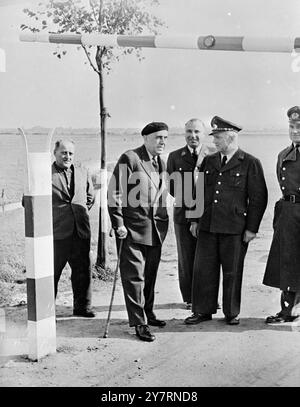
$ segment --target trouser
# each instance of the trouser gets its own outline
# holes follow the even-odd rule
[[[68,261],[71,268],[71,280],[73,292],[73,306],[74,310],[87,310],[91,305],[91,272],[89,252],[90,252],[90,239],[81,239],[75,231],[70,237],[59,240],[54,240],[54,279],[55,297],[57,296],[58,284],[62,271]]]
[[[244,260],[248,246],[242,240],[242,235],[234,235],[199,231],[197,241],[194,264],[192,294],[192,309],[193,313],[213,314],[217,312],[219,283],[220,275],[220,268],[222,265],[223,277],[223,293],[222,306],[223,312],[226,317],[236,317],[240,312],[242,279]]]
[[[193,237],[189,229],[190,225],[186,223],[180,224],[174,223],[175,234],[176,238],[178,257],[178,268],[179,284],[182,297],[184,302],[191,303],[192,288],[193,268],[196,245],[197,239]]]
[[[294,316],[296,317],[300,315],[300,291],[294,292],[296,291],[289,291],[285,290],[281,292],[281,310],[279,314],[281,316],[285,317],[290,316]]]
[[[146,324],[146,318],[156,318],[153,311],[154,299],[154,290],[159,263],[161,255],[161,245],[157,246],[149,246],[133,242],[128,238],[124,240],[120,257],[120,271],[126,305],[129,321],[129,326],[142,325]]]

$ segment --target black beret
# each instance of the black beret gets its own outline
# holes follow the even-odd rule
[[[152,122],[148,124],[142,129],[141,133],[143,136],[146,135],[163,130],[167,130],[168,132],[168,126],[166,123],[160,122]]]
[[[290,121],[300,121],[300,107],[298,106],[293,106],[295,107],[291,107],[287,112],[287,115]]]
[[[239,126],[222,118],[218,116],[214,116],[212,120],[211,119],[212,132],[208,135],[213,135],[220,132],[229,131],[234,131],[239,132],[243,128]]]

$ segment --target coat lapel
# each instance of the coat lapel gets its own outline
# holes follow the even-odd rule
[[[194,166],[194,161],[190,152],[187,146],[185,146],[182,151],[181,155],[182,159],[193,166]]]
[[[159,189],[159,175],[154,169],[150,161],[150,159],[146,149],[144,145],[141,148],[140,161],[143,168],[146,173],[149,177],[152,182],[157,189]]]
[[[296,161],[296,148],[295,150],[293,143],[291,146],[287,148],[284,152],[282,156],[282,161],[281,163],[285,161]]]
[[[52,182],[54,186],[60,190],[69,197],[70,197],[69,191],[68,190],[66,181],[63,173],[57,170],[57,169],[54,163],[53,162],[52,168],[53,178]]]
[[[220,171],[221,166],[220,157],[220,153],[219,152],[212,154],[210,157],[211,161],[210,161],[213,166],[219,171]]]
[[[240,161],[244,159],[244,153],[242,150],[238,149],[231,159],[230,159],[222,169],[222,171],[227,171],[237,166],[238,165],[240,165]]]

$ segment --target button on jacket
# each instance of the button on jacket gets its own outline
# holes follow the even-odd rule
[[[186,218],[186,212],[187,208],[186,203],[189,203],[191,199],[190,195],[192,192],[191,184],[194,180],[195,163],[190,151],[187,146],[184,147],[174,151],[169,154],[167,165],[167,171],[170,177],[175,173],[180,174],[180,181],[177,185],[172,179],[169,183],[169,192],[175,199],[173,217],[175,223],[185,224],[191,220]],[[210,147],[203,144],[198,155],[197,165],[200,166],[204,157],[212,152]],[[184,185],[186,185],[186,189],[184,191]],[[187,183],[183,183],[185,179]],[[174,180],[176,180],[175,176]]]

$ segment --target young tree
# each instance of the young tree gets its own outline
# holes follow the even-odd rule
[[[21,29],[36,32],[45,30],[55,33],[91,33],[135,35],[145,33],[158,34],[158,29],[165,24],[150,11],[159,4],[159,0],[48,0],[47,2],[39,3],[35,9],[23,9],[26,15],[34,20],[33,25],[22,24]],[[82,46],[77,48],[83,50],[91,67],[98,76],[99,90],[101,153],[100,162],[100,194],[99,227],[97,259],[96,265],[105,269],[107,265],[107,221],[108,217],[106,204],[107,196],[106,140],[106,121],[109,116],[104,99],[105,74],[109,74],[114,62],[118,62],[122,56],[135,54],[141,62],[143,58],[141,48],[114,48],[97,46],[93,57],[91,47]],[[68,52],[59,45],[53,54],[60,59]]]

